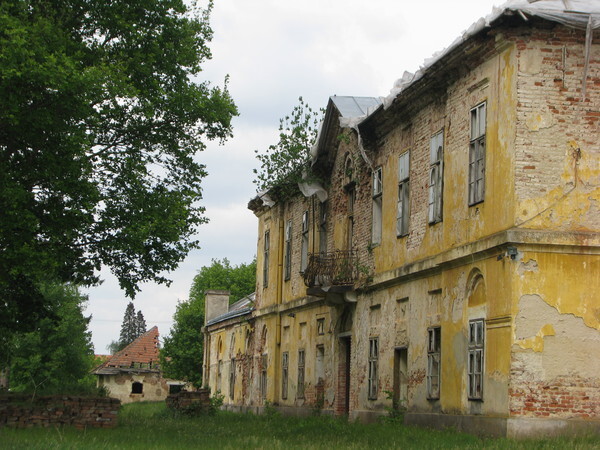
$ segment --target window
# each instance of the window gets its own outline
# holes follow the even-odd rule
[[[288,393],[288,388],[289,358],[289,354],[287,351],[282,353],[282,399],[287,399]]]
[[[322,386],[324,383],[325,374],[324,373],[324,363],[325,353],[323,344],[316,347],[315,373],[315,386]]]
[[[484,201],[485,181],[485,156],[486,134],[486,104],[485,101],[471,110],[471,128],[469,158],[469,206]]]
[[[378,338],[369,338],[369,367],[368,390],[368,395],[369,399],[377,399],[378,391]]]
[[[304,399],[305,371],[305,350],[299,350],[298,355],[298,371],[297,394],[297,399]]]
[[[443,131],[441,131],[432,137],[430,143],[430,157],[429,190],[429,224],[440,222],[442,219],[442,204],[443,182]]]
[[[408,234],[409,214],[409,196],[410,184],[409,180],[410,164],[410,152],[407,151],[399,157],[398,186],[397,224],[397,236],[403,236]]]
[[[441,334],[441,327],[436,327],[428,329],[428,349],[427,388],[427,396],[431,399],[438,399],[440,395],[440,380]]]
[[[236,361],[235,359],[231,359],[230,366],[229,388],[229,395],[231,400],[234,400],[234,396],[236,377]]]
[[[307,209],[303,214],[302,219],[302,240],[301,245],[302,243],[301,250],[301,272],[304,272],[307,266],[308,256],[308,247],[309,241],[308,243],[309,221],[309,213]]]
[[[289,220],[286,225],[285,232],[285,252],[284,275],[284,279],[288,281],[291,277],[291,261],[292,251],[291,247],[292,233],[292,222],[293,221]]]
[[[482,384],[484,349],[484,319],[477,319],[469,322],[469,344],[468,367],[468,393],[470,399],[482,399],[483,388]]]
[[[378,244],[381,242],[382,228],[382,191],[383,187],[382,182],[382,167],[377,167],[373,173],[373,186],[372,199],[373,209],[372,232],[372,244]]]
[[[143,392],[143,384],[139,382],[133,382],[132,384],[131,393],[134,394],[142,394]]]
[[[264,353],[261,358],[261,362],[260,383],[260,390],[262,399],[267,399],[267,375],[268,355]]]
[[[327,252],[327,212],[328,202],[326,201],[320,204],[320,209],[319,232],[319,250],[322,254]]]
[[[325,319],[324,318],[321,318],[317,319],[317,334],[319,335],[323,335],[325,334],[324,327],[325,323]]]
[[[356,195],[355,187],[354,184],[350,184],[347,190],[347,250],[352,250],[353,246],[354,220],[354,210]]]
[[[219,360],[217,366],[217,390],[220,391],[222,390],[222,360]]]
[[[264,288],[268,287],[269,269],[269,263],[270,241],[270,232],[266,231],[264,235],[263,263],[263,286]]]

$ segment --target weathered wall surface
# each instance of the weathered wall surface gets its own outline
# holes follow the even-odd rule
[[[141,373],[122,373],[115,375],[98,375],[98,386],[103,386],[107,388],[111,397],[118,398],[123,404],[128,403],[144,401],[161,401],[165,399],[168,394],[169,390],[166,379],[162,378],[159,373],[155,372]],[[142,393],[132,393],[132,386],[134,382],[142,383],[143,387]]]

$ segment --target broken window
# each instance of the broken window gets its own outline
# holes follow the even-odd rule
[[[482,395],[483,389],[482,382],[484,358],[484,319],[477,319],[469,322],[469,338],[468,371],[468,393],[469,399],[482,399]]]
[[[440,395],[440,384],[441,338],[441,328],[439,327],[428,328],[428,342],[427,355],[428,359],[427,374],[427,397],[431,399],[438,399]]]
[[[285,232],[285,250],[284,273],[284,279],[288,281],[291,277],[291,270],[292,250],[291,246],[292,242],[292,222],[293,221],[289,220],[286,225]]]
[[[319,238],[319,249],[321,253],[327,253],[327,213],[328,203],[329,202],[325,201],[320,203]]]
[[[231,400],[234,400],[234,396],[236,377],[236,362],[235,358],[233,358],[230,363],[230,367],[229,386],[229,395]]]
[[[321,318],[317,319],[317,334],[319,335],[323,335],[325,334],[324,327],[325,323],[325,319],[324,318]]]
[[[347,240],[346,244],[347,246],[347,250],[352,250],[353,246],[354,222],[354,209],[356,197],[356,193],[354,184],[350,184],[347,188]]]
[[[298,366],[297,399],[304,399],[305,377],[305,350],[299,350],[298,355]]]
[[[140,382],[133,382],[132,384],[131,393],[134,394],[142,394],[143,392],[143,384]]]
[[[268,287],[269,269],[269,263],[270,241],[270,232],[267,230],[264,234],[263,260],[263,286],[264,288]]]
[[[325,376],[324,369],[324,345],[319,345],[316,349],[315,372],[315,379],[316,385],[323,385]]]
[[[222,360],[219,360],[217,366],[217,390],[221,391],[222,389]]]
[[[260,383],[260,390],[262,399],[267,399],[267,375],[268,355],[264,353],[261,358],[261,362]]]
[[[369,338],[369,367],[368,390],[368,397],[373,400],[377,399],[378,393],[378,338]]]
[[[443,131],[441,131],[432,137],[430,143],[430,157],[429,190],[429,224],[440,222],[442,219],[442,206],[443,184]]]
[[[470,138],[469,161],[469,206],[484,201],[485,185],[485,161],[486,131],[486,104],[485,101],[471,110],[471,127]]]
[[[373,177],[372,184],[373,182],[372,201],[373,209],[372,232],[372,244],[378,244],[381,242],[382,230],[382,192],[383,188],[382,181],[382,167],[378,167],[373,172]]]
[[[307,266],[308,258],[309,233],[309,213],[307,209],[303,214],[302,219],[302,231],[301,254],[301,272],[304,272]]]
[[[409,177],[410,167],[410,152],[408,151],[399,156],[398,185],[397,223],[397,237],[408,235],[409,217],[410,181]]]
[[[282,353],[282,399],[287,399],[288,394],[288,390],[289,360],[289,354],[287,351]]]

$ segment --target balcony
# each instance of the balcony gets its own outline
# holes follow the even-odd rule
[[[338,251],[333,252],[312,254],[308,254],[308,263],[303,275],[305,285],[309,288],[308,293],[314,295],[318,295],[333,287],[332,291],[341,292],[348,291],[353,289],[354,283],[359,277],[359,266],[358,257],[354,251]]]

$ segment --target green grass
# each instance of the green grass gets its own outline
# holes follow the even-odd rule
[[[450,430],[435,431],[392,423],[380,423],[366,425],[328,417],[287,418],[278,415],[262,416],[221,412],[215,416],[191,417],[173,417],[166,409],[164,403],[139,403],[123,406],[119,418],[119,426],[114,429],[97,429],[77,430],[73,428],[0,429],[0,447],[4,449],[160,449],[205,448],[244,449],[251,448],[274,449],[326,449],[337,448],[350,449],[413,448],[436,449],[440,448],[531,449],[583,449],[600,448],[600,440],[595,437],[587,437],[518,441],[506,439],[483,439]]]

